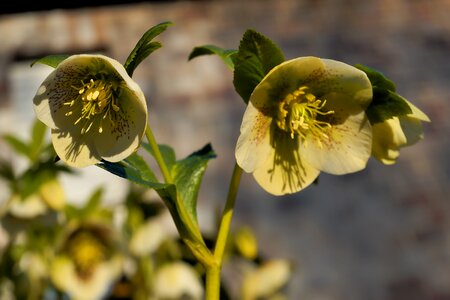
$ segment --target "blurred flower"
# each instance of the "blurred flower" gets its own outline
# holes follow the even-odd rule
[[[68,164],[75,167],[82,167],[92,165],[103,159],[113,162],[119,161],[127,157],[137,149],[144,133],[147,122],[147,109],[145,97],[139,86],[130,78],[121,64],[115,60],[102,55],[73,55],[60,63],[54,71],[47,77],[39,88],[34,99],[35,111],[38,118],[44,123],[51,128],[53,145],[60,158]]]
[[[53,260],[51,268],[51,278],[56,287],[67,294],[73,299],[79,300],[100,299],[107,293],[114,282],[118,279],[121,274],[122,266],[122,257],[119,255],[111,237],[111,232],[108,227],[96,224],[97,225],[84,225],[77,228],[71,232],[64,244],[61,253]]]
[[[253,174],[257,182],[269,193],[279,195],[296,192],[306,187],[314,181],[321,171],[338,175],[359,171],[365,167],[371,153],[372,130],[364,111],[372,100],[372,86],[365,73],[349,65],[337,61],[312,57],[300,57],[283,63],[275,67],[265,76],[252,93],[241,126],[241,134],[236,145],[236,157],[238,165],[245,171]]]
[[[235,245],[240,254],[247,259],[252,260],[256,258],[258,254],[258,243],[254,234],[252,230],[248,227],[241,227],[236,231],[235,236]]]
[[[156,272],[155,277],[154,289],[156,299],[185,299],[198,300],[203,299],[204,291],[198,275],[193,267],[183,262],[173,262],[175,263],[170,263],[163,266]]]
[[[163,226],[158,218],[154,218],[147,221],[136,230],[133,234],[130,241],[130,251],[133,255],[140,256],[144,256],[152,253],[157,250],[160,245],[167,236],[167,234]]]
[[[8,211],[12,216],[20,218],[32,218],[46,213],[49,208],[53,210],[61,210],[65,204],[65,195],[62,186],[56,178],[51,178],[46,180],[38,187],[36,192],[29,195],[24,198],[20,193],[16,193],[12,194],[9,200],[9,207]]]
[[[270,260],[246,274],[242,283],[241,291],[243,300],[252,300],[264,298],[265,299],[270,296],[275,295],[282,287],[286,285],[291,276],[291,266],[289,262],[281,259]]]
[[[424,121],[429,122],[430,120],[427,115],[411,103],[405,99],[404,99],[412,111],[409,115],[394,117],[372,125],[373,131],[372,154],[378,160],[387,165],[394,164],[399,156],[400,148],[414,144],[423,138],[423,133],[422,122]]]

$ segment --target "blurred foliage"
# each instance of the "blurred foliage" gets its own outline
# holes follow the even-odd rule
[[[60,174],[71,171],[58,162],[54,150],[46,140],[46,128],[37,120],[31,130],[31,139],[27,141],[10,134],[2,136],[2,140],[8,144],[15,155],[26,159],[27,165],[21,173],[15,170],[14,159],[0,159],[0,178],[8,187],[10,196],[1,205],[1,225],[5,241],[0,247],[0,299],[11,299],[200,299],[204,299],[205,269],[195,258],[179,237],[168,209],[156,194],[141,186],[130,182],[128,193],[121,203],[112,206],[106,204],[102,186],[95,190],[82,206],[66,202]],[[224,277],[221,289],[221,299],[286,299],[282,292],[291,275],[290,262],[279,259],[267,259],[261,256],[256,237],[249,227],[244,226],[231,233],[225,261],[241,275],[239,280]],[[184,164],[195,165],[201,174],[208,159],[215,154],[207,147],[178,162],[169,150],[165,151],[167,158],[173,157],[173,174],[183,176]],[[207,243],[212,247],[216,232],[212,235],[204,234]],[[138,156],[127,159],[130,165],[139,165]],[[188,193],[197,194],[196,188]]]

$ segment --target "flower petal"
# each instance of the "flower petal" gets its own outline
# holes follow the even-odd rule
[[[133,91],[124,89],[120,99],[120,111],[116,114],[117,118],[114,122],[118,126],[113,126],[107,117],[102,123],[103,129],[101,134],[97,130],[94,135],[95,137],[94,141],[97,152],[99,153],[101,157],[108,161],[115,162],[122,160],[132,154],[139,146],[140,141],[145,131],[147,123],[147,110],[136,96]]]
[[[52,142],[56,152],[60,158],[70,166],[77,167],[85,167],[99,162],[101,158],[95,149],[92,142],[89,140],[89,136],[83,135],[76,136],[72,133],[68,131],[62,131],[58,129],[52,129],[51,134],[52,138]]]
[[[358,114],[349,116],[343,123],[332,126],[327,132],[329,139],[324,140],[319,144],[313,135],[307,135],[305,141],[300,146],[301,156],[310,164],[314,167],[322,171],[332,174],[339,175],[355,172],[363,169],[366,165],[371,153],[372,133],[372,129],[364,111],[362,111]]]
[[[373,133],[372,150],[372,155],[383,163],[387,165],[394,164],[399,155],[399,148],[407,143],[406,137],[401,127],[400,122],[398,118],[392,118],[380,123],[377,123],[372,126]]]
[[[243,118],[240,130],[241,133],[238,139],[235,154],[237,163],[245,172],[252,172],[262,164],[267,158],[272,148],[270,144],[270,128],[272,119],[254,107],[253,103],[249,102]]]
[[[352,66],[345,63],[329,59],[322,59],[325,65],[325,72],[315,81],[311,83],[311,89],[315,95],[328,101],[333,101],[333,97],[344,97],[348,105],[352,104],[356,104],[361,108],[365,109],[370,103],[372,99],[372,86],[366,74],[362,71]]]
[[[316,179],[320,172],[320,171],[309,164],[300,156],[297,150],[289,146],[285,147],[279,145],[277,150],[273,149],[263,164],[253,172],[253,176],[260,186],[269,193],[275,195],[283,195],[297,192],[307,187]]]
[[[324,65],[321,59],[314,57],[302,57],[284,62],[272,69],[255,88],[249,100],[254,106],[263,111],[277,106],[279,101],[285,97],[289,93],[297,89],[312,77],[313,77],[315,73],[320,73],[324,71]]]

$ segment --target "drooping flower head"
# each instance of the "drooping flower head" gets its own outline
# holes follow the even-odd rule
[[[268,192],[277,195],[297,192],[312,183],[321,171],[339,175],[359,171],[365,167],[371,153],[372,130],[364,112],[372,98],[372,86],[365,73],[347,64],[332,60],[313,57],[300,57],[280,64],[271,70],[256,87],[251,95],[241,126],[241,134],[236,145],[236,157],[238,165],[245,171],[253,174],[257,182]]]
[[[427,115],[411,103],[405,99],[403,99],[407,104],[411,110],[411,113],[406,115],[394,117],[372,125],[373,131],[373,138],[372,155],[382,163],[388,165],[394,164],[399,156],[400,148],[412,145],[416,143],[424,137],[423,131],[422,122],[431,122]]]
[[[61,62],[51,74],[47,77],[39,88],[34,99],[34,104],[37,117],[44,123],[51,128],[52,140],[55,150],[59,157],[68,164],[75,167],[82,167],[94,164],[103,159],[113,162],[119,161],[127,157],[136,150],[144,133],[147,122],[147,109],[145,97],[138,84],[131,79],[122,65],[114,59],[101,55],[74,55]]]

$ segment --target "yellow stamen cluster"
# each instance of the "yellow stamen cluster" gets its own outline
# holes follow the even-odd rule
[[[73,123],[76,125],[82,121],[81,134],[87,133],[91,128],[95,121],[99,121],[98,128],[99,133],[102,133],[103,129],[102,122],[108,117],[112,125],[114,125],[114,113],[118,113],[120,109],[117,102],[116,93],[112,83],[101,79],[97,79],[95,80],[91,78],[88,82],[81,81],[81,87],[73,86],[71,87],[77,90],[78,95],[76,98],[63,104],[72,108],[66,114],[67,117],[77,112],[79,115],[78,119]],[[78,109],[81,104],[81,110]]]
[[[80,277],[84,279],[88,279],[94,270],[98,263],[105,259],[107,254],[105,245],[97,238],[88,232],[83,231],[78,233],[70,239],[68,246],[68,254],[72,259],[75,265],[77,272]]]
[[[318,120],[318,116],[323,116],[333,114],[335,111],[323,111],[327,101],[318,99],[311,93],[307,92],[308,87],[303,86],[288,95],[279,103],[277,118],[276,122],[278,127],[286,132],[290,133],[291,138],[298,136],[304,139],[307,134],[312,134],[316,139],[319,144],[322,139],[329,139],[329,137],[323,128],[330,128],[331,126],[329,122]]]

